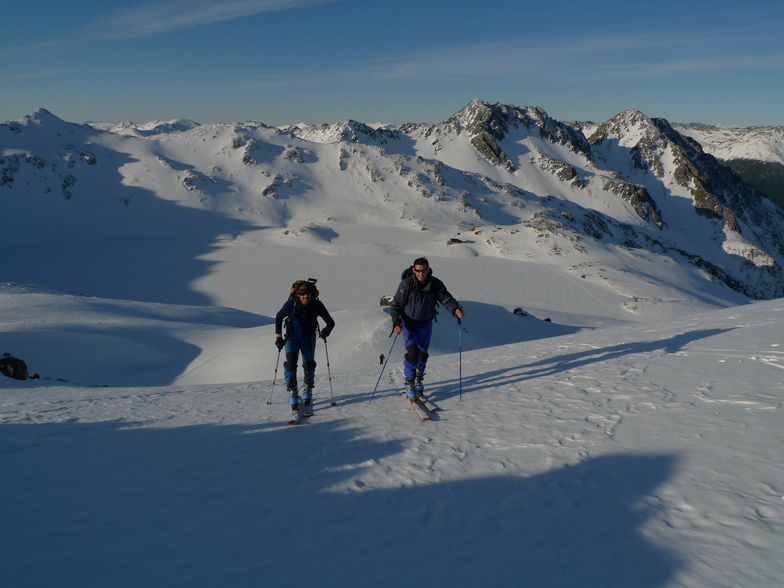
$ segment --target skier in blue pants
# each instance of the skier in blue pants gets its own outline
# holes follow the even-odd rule
[[[302,399],[306,406],[311,405],[316,363],[314,359],[318,326],[317,318],[322,318],[325,322],[325,326],[320,332],[320,337],[325,340],[334,328],[335,323],[323,303],[317,298],[318,292],[314,284],[309,282],[301,282],[288,300],[277,314],[275,322],[276,344],[279,351],[285,349],[284,375],[289,393],[292,411],[298,411],[299,405],[297,375],[298,359],[301,353],[305,387]],[[284,319],[288,319],[285,339],[282,333]]]
[[[424,394],[423,378],[426,370],[433,323],[436,315],[436,307],[439,303],[460,320],[465,316],[465,311],[448,291],[442,281],[432,275],[432,271],[426,258],[418,258],[410,269],[406,271],[391,304],[391,311],[394,333],[403,334],[406,350],[404,358],[404,370],[408,396],[413,397]]]

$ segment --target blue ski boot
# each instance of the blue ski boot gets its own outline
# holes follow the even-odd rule
[[[300,400],[297,388],[290,388],[288,389],[290,396],[289,401],[291,409],[291,412],[289,420],[289,424],[298,424],[300,415],[299,410],[299,404]]]
[[[415,387],[415,380],[412,378],[406,378],[405,382],[407,387],[406,390],[406,398],[412,401],[415,402],[417,397],[417,393]]]
[[[302,416],[307,417],[312,416],[313,412],[312,405],[312,387],[306,387],[305,391],[302,397],[302,405],[303,403]]]
[[[414,390],[417,396],[423,396],[424,394],[423,376],[426,374],[417,370],[415,375],[414,386]]]

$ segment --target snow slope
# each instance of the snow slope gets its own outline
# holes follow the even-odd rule
[[[784,356],[780,334],[784,305],[777,300],[646,324],[591,329],[553,337],[537,319],[518,317],[530,341],[458,352],[456,321],[442,318],[436,327],[444,347],[431,361],[427,379],[430,396],[443,408],[433,422],[422,425],[396,392],[402,349],[397,345],[371,405],[367,402],[380,372],[377,356],[390,347],[383,309],[361,316],[350,338],[366,340],[362,361],[337,359],[346,343],[347,317],[338,314],[335,335],[329,339],[331,383],[327,377],[323,347],[319,347],[316,415],[295,430],[283,424],[288,407],[279,378],[271,401],[273,369],[259,370],[257,380],[201,384],[187,372],[200,348],[211,352],[211,368],[194,371],[206,382],[251,374],[253,362],[274,356],[271,331],[245,314],[227,310],[107,301],[16,287],[3,289],[0,338],[2,349],[18,349],[41,328],[47,331],[44,356],[74,346],[82,359],[74,373],[84,384],[124,377],[126,385],[101,387],[46,380],[0,380],[0,523],[0,563],[4,586],[346,586],[564,586],[773,587],[783,578],[784,476],[780,467]],[[469,307],[462,336],[467,348],[486,316],[484,307]],[[167,385],[136,385],[139,370]],[[102,367],[100,361],[111,347],[115,363]],[[242,347],[255,337],[258,344],[251,354]],[[25,348],[29,360],[40,356]]]
[[[719,159],[724,160],[742,159],[784,164],[784,127],[755,127],[747,128],[714,126],[710,125],[688,124],[686,125],[674,125],[678,131],[697,140],[706,150]]]

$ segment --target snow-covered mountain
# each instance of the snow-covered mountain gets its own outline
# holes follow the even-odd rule
[[[45,284],[64,289],[89,288],[89,281],[51,283],[46,268],[27,258],[51,247],[55,256],[62,251],[59,241],[83,244],[77,254],[86,266],[104,271],[101,283],[126,282],[144,264],[143,253],[121,252],[124,268],[113,261],[104,269],[106,246],[93,249],[84,239],[178,238],[176,247],[207,253],[231,244],[271,242],[332,254],[345,253],[355,227],[378,227],[365,252],[391,244],[403,249],[423,239],[432,255],[455,256],[489,256],[511,260],[531,260],[597,283],[624,299],[625,310],[644,313],[646,306],[668,301],[731,304],[740,296],[762,299],[784,296],[784,214],[665,122],[630,110],[595,128],[556,122],[540,108],[523,108],[475,101],[441,124],[410,124],[378,130],[352,120],[324,126],[269,127],[259,123],[200,125],[187,121],[92,126],[68,123],[43,110],[0,127],[3,208],[14,223],[0,237],[0,246],[14,248],[14,259],[4,279]],[[179,300],[170,293],[144,294],[141,284],[133,297],[166,302]],[[682,284],[670,283],[674,268]],[[172,271],[184,271],[176,258]],[[193,279],[205,272],[193,267]]]
[[[728,161],[742,159],[784,164],[784,127],[727,127],[692,123],[694,124],[674,124],[673,127],[681,133],[694,139],[702,145],[705,151],[721,160]]]
[[[699,124],[672,125],[681,133],[698,141],[704,149],[738,174],[743,180],[757,188],[771,200],[784,208],[784,127],[755,127],[747,128],[723,127]]]

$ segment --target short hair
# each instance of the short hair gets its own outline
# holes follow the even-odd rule
[[[427,259],[423,257],[420,257],[415,260],[413,264],[415,266],[419,265],[421,266],[430,267]]]

